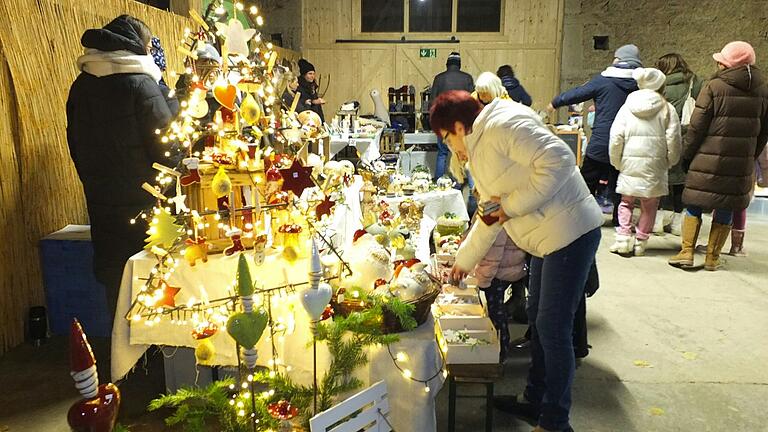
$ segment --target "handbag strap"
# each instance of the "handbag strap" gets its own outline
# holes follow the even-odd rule
[[[691,98],[692,96],[692,88],[694,83],[694,79],[693,76],[690,80],[688,90],[688,98]]]

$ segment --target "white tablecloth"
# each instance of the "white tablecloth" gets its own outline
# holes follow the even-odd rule
[[[333,157],[346,147],[351,146],[356,147],[358,153],[361,160],[367,163],[371,163],[381,157],[379,144],[383,129],[381,129],[371,138],[354,138],[347,135],[331,135],[329,144],[330,148],[329,151],[331,158]]]

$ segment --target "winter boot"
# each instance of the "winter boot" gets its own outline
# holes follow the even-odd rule
[[[676,255],[668,260],[669,264],[675,267],[683,267],[681,268],[692,267],[694,264],[694,249],[699,233],[701,226],[701,219],[690,215],[685,215],[682,222],[681,251]]]
[[[648,240],[647,239],[643,240],[637,239],[634,245],[634,256],[643,256],[645,253]]]
[[[666,211],[662,210],[657,211],[652,231],[654,235],[660,236],[664,236],[665,216]]]
[[[720,259],[720,253],[731,231],[731,225],[725,225],[712,222],[707,249],[707,253],[705,263],[705,269],[709,271],[715,271],[721,268],[723,263]]]
[[[670,232],[672,235],[679,236],[681,235],[682,223],[683,217],[682,213],[677,213],[677,212],[672,214],[672,220],[670,226]]]
[[[728,255],[739,257],[744,257],[748,254],[743,250],[743,243],[745,234],[745,230],[741,230],[731,229],[731,247]]]
[[[630,235],[626,235],[616,234],[615,241],[613,245],[609,248],[610,252],[619,254],[620,255],[629,255],[633,252],[634,244],[634,236]]]

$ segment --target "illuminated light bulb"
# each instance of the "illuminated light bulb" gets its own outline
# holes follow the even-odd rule
[[[430,393],[430,389],[428,385],[425,384],[424,392],[426,393]]]
[[[258,8],[255,6],[251,6],[250,9],[250,13],[254,15],[256,15],[258,12]]]
[[[215,13],[218,15],[222,15],[226,13],[226,10],[222,7],[220,6],[215,9]]]
[[[275,390],[274,389],[270,389],[268,393],[270,395],[268,396],[273,396],[275,394]]]
[[[130,224],[132,224],[132,225],[136,223],[136,221],[133,217],[131,220],[130,218]]]
[[[252,382],[254,380],[254,376],[251,374],[250,373],[247,377],[247,381]]]
[[[161,131],[160,129],[156,129],[155,132],[155,134],[159,135],[160,133],[161,135]]]
[[[171,89],[168,94],[169,99],[170,97],[174,97],[175,93],[176,93],[175,89]],[[175,76],[175,72],[173,75]]]
[[[448,372],[447,370],[443,370],[443,372],[442,373],[444,378],[447,378],[448,376]]]
[[[180,107],[186,108],[188,105],[187,101],[182,101],[180,105],[182,106]]]
[[[248,383],[244,382],[243,382],[241,386],[242,386],[243,389],[246,389],[248,387]]]
[[[163,136],[161,139],[162,144],[163,143],[167,143],[169,142],[169,138],[167,136]]]
[[[273,45],[270,41],[269,43],[266,44],[268,45],[266,45],[268,49],[271,49],[269,50],[273,49]]]
[[[188,74],[192,74],[193,71],[191,67],[189,67],[185,69],[185,73]]]
[[[290,366],[286,366],[286,371],[288,372],[292,371],[292,367]]]
[[[242,409],[238,411],[238,416],[242,417],[245,416],[245,411]]]
[[[270,371],[269,373],[269,377],[272,378],[273,378],[277,375],[276,374],[274,371]]]
[[[177,75],[178,74],[174,71],[171,71],[170,74],[171,77],[176,77]]]
[[[238,9],[236,10],[243,11],[244,9],[244,5],[242,3],[238,2],[234,4],[236,5],[234,6]]]
[[[243,398],[245,399],[249,399],[251,397],[251,393],[249,392],[247,392],[243,394]]]
[[[405,369],[402,373],[405,378],[408,379],[412,378],[412,373],[409,369]]]
[[[237,407],[239,408],[243,408],[244,407],[244,403],[242,401],[238,401],[237,403]]]
[[[235,402],[232,398],[229,402],[230,405],[233,406],[235,405]]]
[[[407,355],[403,352],[398,352],[396,356],[396,360],[399,362],[403,362],[407,361]]]
[[[256,21],[257,25],[262,26],[264,24],[264,20],[262,16],[258,15],[260,16],[257,16]]]

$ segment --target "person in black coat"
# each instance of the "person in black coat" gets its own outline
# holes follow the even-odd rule
[[[123,268],[127,259],[143,248],[146,227],[141,224],[130,224],[130,220],[141,211],[152,207],[154,198],[140,188],[143,182],[153,183],[157,173],[152,167],[153,162],[164,162],[166,150],[160,143],[155,131],[166,127],[176,114],[159,85],[161,71],[148,53],[151,35],[149,28],[142,21],[127,15],[122,15],[100,29],[89,29],[80,38],[86,52],[76,61],[81,72],[71,86],[66,106],[67,114],[67,137],[70,154],[84,188],[91,225],[91,233],[94,249],[94,269],[97,279],[105,285],[109,307],[114,312]]]
[[[515,101],[530,107],[532,104],[532,99],[520,82],[515,76],[513,69],[510,65],[503,65],[498,68],[497,75],[501,80],[510,98]]]
[[[318,85],[316,81],[316,73],[314,65],[304,59],[299,59],[298,64],[300,71],[298,92],[301,94],[300,102],[304,104],[305,109],[313,111],[319,115],[322,122],[324,121],[323,105],[327,102],[318,95]]]
[[[281,102],[282,108],[288,111],[292,106],[295,96],[298,92],[299,86],[299,78],[291,71],[289,70],[284,73],[281,86],[285,86],[281,96]],[[306,100],[300,97],[295,108],[297,114],[310,108],[306,104]]]
[[[456,52],[452,52],[448,57],[446,64],[446,70],[436,75],[434,79],[430,92],[430,106],[441,93],[451,90],[463,90],[472,93],[474,90],[474,81],[472,76],[465,72],[461,71],[461,59],[460,54]],[[436,180],[447,173],[448,163],[450,159],[450,151],[447,146],[442,142],[442,138],[438,134],[437,139],[437,155],[436,168],[434,178]]]

